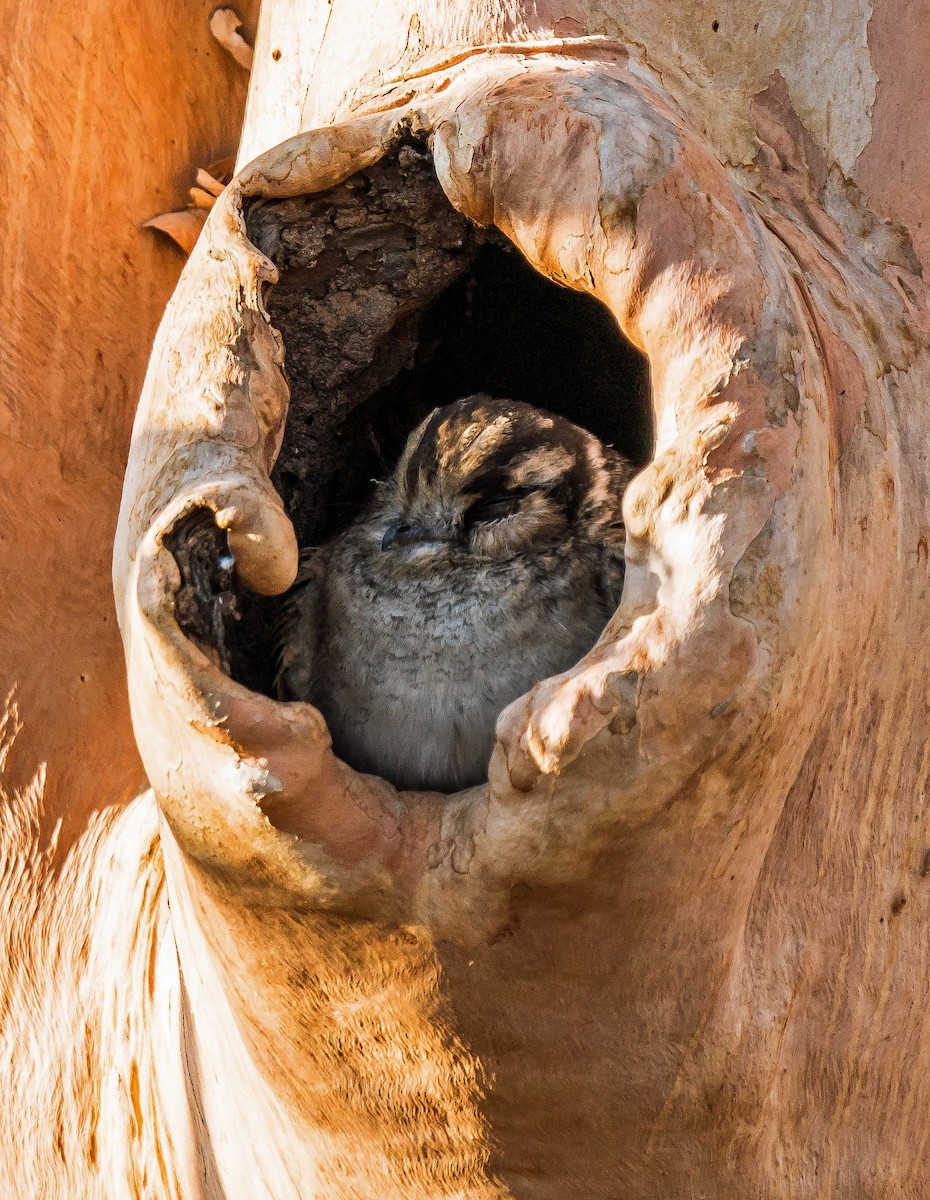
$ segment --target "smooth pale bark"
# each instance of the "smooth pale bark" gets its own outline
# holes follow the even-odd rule
[[[158,337],[136,427],[115,570],[138,740],[163,816],[159,846],[151,797],[81,842],[60,882],[88,948],[53,961],[63,915],[39,905],[29,955],[61,988],[16,992],[16,1032],[83,971],[86,1005],[124,1033],[105,1104],[77,1073],[63,1135],[72,1171],[180,1196],[922,1196],[927,1190],[926,874],[927,479],[925,291],[903,232],[873,218],[869,205],[922,229],[890,117],[910,68],[878,83],[869,41],[891,54],[893,13],[877,23],[855,7],[697,10],[655,2],[630,11],[476,6],[333,5],[323,31],[314,8],[299,36],[277,46],[295,6],[264,11],[243,160],[303,128],[339,122],[272,152],[244,172],[216,206]],[[433,130],[437,172],[450,201],[474,219],[496,223],[541,271],[600,296],[651,359],[657,416],[657,453],[628,498],[630,579],[605,641],[570,674],[545,683],[503,715],[489,786],[452,799],[405,796],[336,762],[312,708],[276,705],[235,687],[179,633],[172,604],[179,577],[162,535],[192,502],[215,508],[252,587],[280,591],[294,573],[294,539],[266,476],[280,439],[287,399],[278,346],[260,295],[274,268],[244,240],[241,200],[322,190],[387,153],[395,121],[411,113]],[[319,48],[275,82],[274,68],[296,46]],[[165,856],[171,921],[161,901]]]

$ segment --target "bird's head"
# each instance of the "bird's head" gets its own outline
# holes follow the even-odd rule
[[[495,561],[539,551],[570,538],[609,485],[602,446],[592,434],[557,416],[523,403],[478,394],[434,410],[410,436],[394,473],[381,492],[370,530],[384,552],[400,563],[428,562],[435,559]]]

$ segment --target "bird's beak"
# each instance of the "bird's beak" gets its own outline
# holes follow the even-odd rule
[[[392,521],[384,531],[384,535],[382,539],[382,551],[394,545],[407,546],[412,542],[424,540],[427,530],[415,521]]]
[[[429,529],[420,522],[399,520],[391,523],[386,529],[382,538],[381,547],[382,552],[388,549],[393,545],[402,546],[435,542],[441,542],[446,540],[434,531]]]

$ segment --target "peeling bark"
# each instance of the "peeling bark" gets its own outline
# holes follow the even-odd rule
[[[270,8],[258,38],[245,157],[262,148],[214,205],[157,337],[130,450],[114,570],[136,734],[153,795],[88,831],[55,889],[24,799],[4,834],[6,894],[19,896],[10,946],[25,944],[44,984],[7,984],[7,1027],[20,1054],[86,969],[89,986],[57,1034],[67,1063],[96,1063],[119,1046],[117,1080],[92,1104],[90,1067],[59,1072],[68,1186],[190,1196],[510,1196],[921,1197],[926,1191],[926,907],[928,463],[923,448],[929,367],[926,290],[906,230],[876,216],[849,173],[873,126],[866,13],[850,6],[823,33],[846,39],[844,55],[796,52],[818,18],[810,5],[702,14],[666,5],[455,8],[437,1],[415,15],[395,4],[349,44],[351,5],[300,27],[296,67],[272,45],[296,7]],[[374,395],[397,407],[391,381],[417,343],[415,296],[436,296],[464,246],[504,239],[541,274],[604,305],[651,366],[655,452],[627,493],[628,567],[623,602],[597,646],[569,673],[540,683],[501,715],[488,784],[453,797],[400,792],[337,761],[318,712],[278,703],[231,678],[213,654],[227,545],[238,591],[270,605],[292,583],[299,541],[322,533],[335,430]],[[350,192],[360,181],[387,197],[380,264],[352,241]],[[348,309],[330,310],[314,293],[345,280]],[[358,361],[319,350],[362,330]],[[398,294],[378,296],[392,253],[403,261]],[[105,980],[118,977],[112,1020],[80,1019],[100,1012]],[[56,1154],[45,1134],[31,1136],[32,1164]],[[139,923],[97,898],[109,882]],[[79,952],[63,951],[61,929],[83,930]],[[433,169],[450,208],[424,184]],[[20,1071],[11,1094],[34,1095]]]

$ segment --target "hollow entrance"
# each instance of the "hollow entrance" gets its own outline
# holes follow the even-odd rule
[[[252,203],[246,215],[249,238],[279,266],[280,280],[265,296],[270,319],[282,337],[291,398],[283,447],[272,475],[302,547],[315,545],[350,522],[371,494],[375,481],[389,475],[410,432],[433,408],[476,392],[525,401],[567,417],[642,465],[652,455],[653,437],[648,362],[624,337],[608,309],[594,298],[559,286],[534,270],[497,230],[479,230],[452,208],[438,183],[425,142],[404,137],[384,160],[322,195]],[[258,597],[240,590],[237,599],[240,618],[226,625],[228,661],[233,678],[254,690],[273,696],[276,655],[274,631],[282,600]]]

